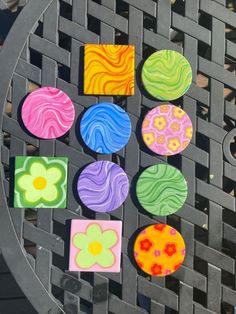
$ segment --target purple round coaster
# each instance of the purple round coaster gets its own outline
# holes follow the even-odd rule
[[[97,212],[109,212],[114,210],[118,208],[125,200],[128,194],[129,190],[129,183],[127,175],[121,167],[114,163],[109,161],[98,161],[88,165],[82,172],[79,177],[77,186],[78,194],[82,202],[90,209]]]

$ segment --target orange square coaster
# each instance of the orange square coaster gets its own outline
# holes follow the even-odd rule
[[[131,45],[112,45],[104,44],[100,45],[96,44],[85,44],[84,69],[84,94],[97,95],[134,95],[134,74],[135,47]]]

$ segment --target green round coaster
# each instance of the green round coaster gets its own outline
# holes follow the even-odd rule
[[[186,181],[184,177],[180,171],[174,167],[169,165],[163,164],[156,164],[158,165],[151,166],[144,170],[138,179],[136,187],[136,191],[137,197],[140,203],[144,209],[154,215],[165,216],[172,214],[178,211],[186,201],[188,190]]]
[[[192,70],[190,65],[187,59],[179,53],[175,51],[171,50],[162,50],[152,54],[145,62],[143,66],[142,73],[142,79],[145,89],[154,97],[161,100],[173,100],[178,98],[185,94],[189,88],[191,84],[192,80]]]

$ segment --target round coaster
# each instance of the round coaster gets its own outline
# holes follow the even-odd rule
[[[87,110],[83,116],[81,121],[80,128],[81,135],[86,145],[92,150],[98,153],[106,154],[110,154],[118,151],[124,147],[128,143],[131,133],[131,122],[129,117],[127,113],[120,107],[114,104],[110,103],[101,103],[92,106]]]
[[[159,164],[148,167],[146,170],[145,169],[139,177],[137,182],[136,189],[137,198],[144,209],[154,215],[165,216],[172,214],[178,211],[186,201],[188,190],[186,181],[184,177],[180,171],[174,167],[169,165],[163,164]]]
[[[184,111],[179,107],[169,104],[165,104],[156,107],[150,111],[149,111],[144,120],[142,126],[142,135],[144,142],[150,150],[157,154],[166,156],[173,155],[177,154],[184,150],[189,144],[191,140],[192,136],[193,129],[191,120],[185,111]]]
[[[134,246],[134,257],[139,267],[145,272],[151,275],[156,276],[164,276],[169,275],[173,273],[180,267],[184,260],[185,256],[185,244],[184,240],[179,232],[175,229],[168,225],[164,224],[157,224],[146,227],[144,230],[143,229],[137,237]]]
[[[171,50],[162,50],[152,54],[145,62],[143,66],[142,73],[142,79],[145,89],[154,97],[161,100],[173,100],[178,98],[185,94],[189,88],[191,84],[192,80],[192,70],[190,65],[187,59],[179,53],[175,51]]]
[[[121,167],[114,163],[109,161],[96,161],[96,162],[89,164],[82,172],[79,177],[77,186],[78,194],[82,202],[90,209],[97,212],[109,212],[114,210],[118,208],[125,200],[128,194],[129,190],[129,183],[127,175]]]
[[[62,91],[56,88],[52,87],[44,87],[36,90],[29,95],[24,102],[22,109],[22,119],[25,126],[32,134],[40,138],[47,139],[52,139],[57,138],[62,136],[69,131],[72,126],[75,116],[75,112],[73,104],[70,98]]]

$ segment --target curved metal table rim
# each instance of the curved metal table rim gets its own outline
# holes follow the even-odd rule
[[[1,166],[1,172],[0,193],[1,197],[0,202],[0,228],[1,232],[0,241],[0,247],[4,258],[9,268],[20,287],[38,313],[44,314],[65,313],[63,310],[53,297],[44,287],[31,266],[17,237],[9,211],[7,201],[4,190],[3,179],[3,166]],[[25,7],[19,15],[7,37],[0,53],[0,59],[1,73],[5,74],[0,76],[0,87],[1,129],[2,129],[4,109],[4,105],[6,101],[8,89],[16,66],[21,53],[29,35],[35,24],[53,1],[54,0],[31,0]],[[2,134],[1,136],[1,141],[3,141]],[[0,159],[1,157],[1,149],[0,151]]]

